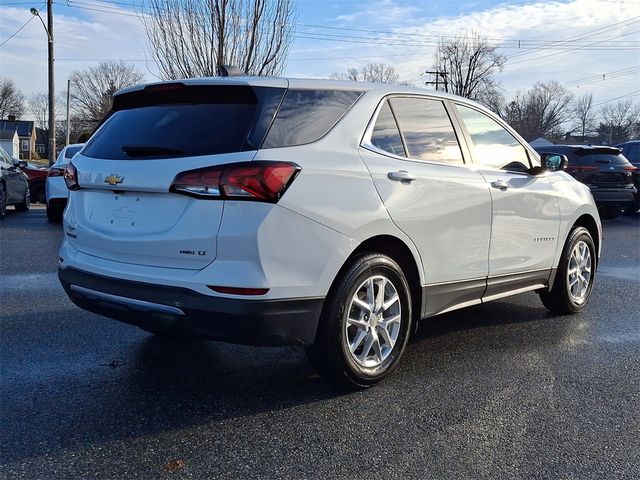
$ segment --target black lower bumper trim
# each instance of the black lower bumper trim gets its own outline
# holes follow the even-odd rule
[[[97,275],[67,267],[58,269],[59,278],[70,299],[78,306],[89,311],[152,331],[177,333],[205,337],[216,340],[249,345],[277,346],[286,345],[308,345],[313,344],[324,298],[262,300],[223,298],[204,295],[189,289],[136,282]]]

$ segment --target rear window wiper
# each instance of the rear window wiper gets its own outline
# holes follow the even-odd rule
[[[184,153],[184,150],[168,147],[145,145],[124,145],[120,147],[122,151],[126,154],[131,157],[139,157],[159,155],[179,155]]]

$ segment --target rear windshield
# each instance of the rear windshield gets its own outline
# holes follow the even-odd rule
[[[569,164],[580,165],[594,165],[596,166],[600,164],[619,165],[627,164],[628,160],[621,154],[605,153],[607,152],[597,153],[592,153],[588,151],[579,151],[568,155]]]
[[[177,83],[148,87],[144,90],[121,95],[114,98],[114,108],[84,148],[83,155],[96,158],[129,160],[138,159],[186,157],[226,153],[257,149],[264,137],[284,93],[284,89],[263,87],[233,86],[187,86]]]

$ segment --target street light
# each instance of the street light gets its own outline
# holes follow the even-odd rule
[[[53,28],[53,0],[47,0],[47,24],[46,26],[39,12],[36,8],[30,8],[31,14],[39,18],[47,35],[48,41],[48,76],[49,130],[49,165],[54,164],[56,152],[55,127],[55,97],[54,74],[54,51]]]

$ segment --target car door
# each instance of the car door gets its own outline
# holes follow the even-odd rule
[[[386,99],[379,105],[366,133],[360,151],[361,156],[371,173],[376,188],[394,223],[412,239],[420,254],[427,282],[423,289],[426,300],[422,315],[428,315],[479,302],[486,285],[491,215],[491,198],[484,177],[466,165],[457,137],[444,102],[440,99],[417,96],[395,96]]]
[[[22,199],[23,187],[21,180],[21,176],[22,174],[16,166],[14,166],[11,158],[3,149],[0,153],[0,166],[2,169],[6,187],[7,201],[8,204],[14,203],[19,201]]]
[[[557,195],[546,173],[532,174],[532,166],[540,166],[538,162],[511,132],[488,114],[470,106],[457,103],[456,108],[459,119],[465,128],[465,136],[478,170],[490,187],[492,202],[492,217],[491,240],[489,252],[489,277],[485,299],[491,299],[519,289],[528,289],[545,285],[548,280],[555,255],[560,223],[560,216]]]

